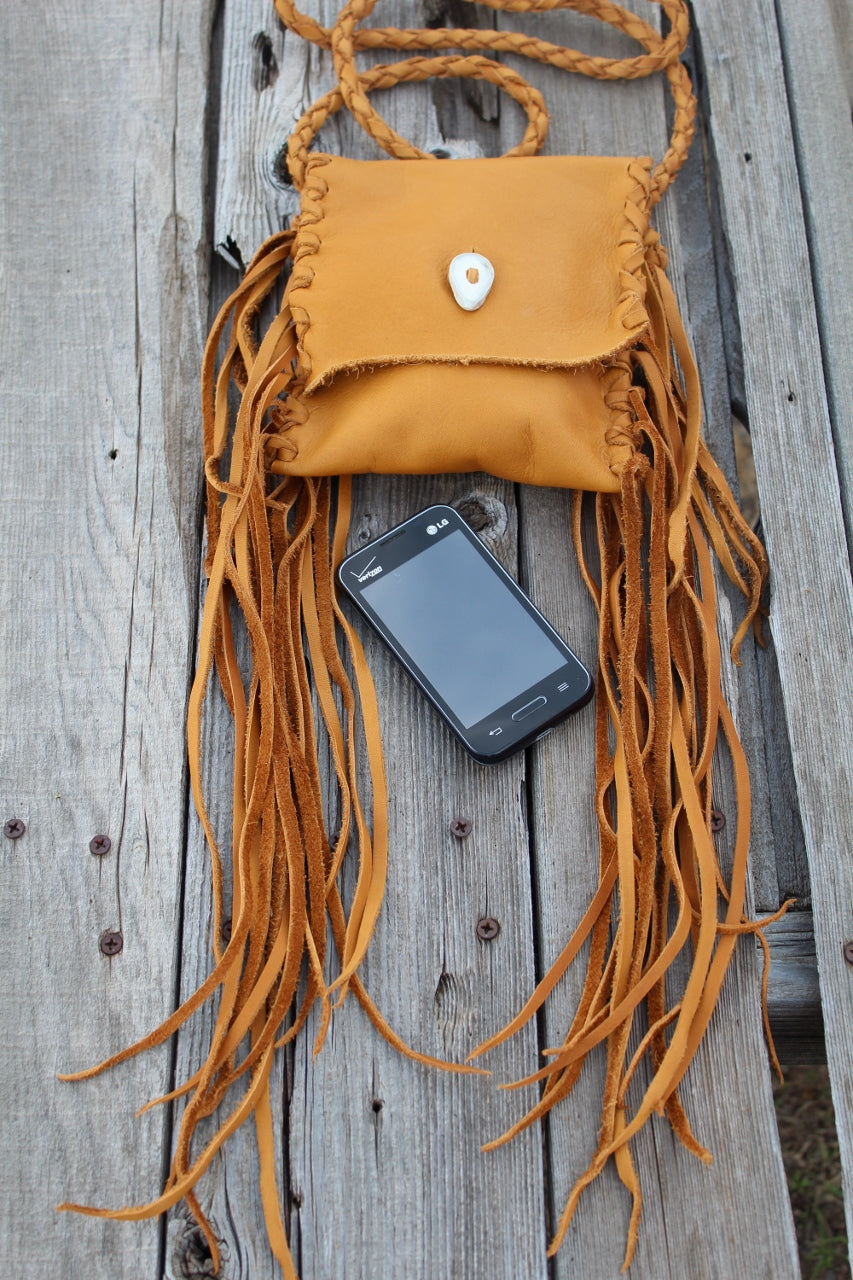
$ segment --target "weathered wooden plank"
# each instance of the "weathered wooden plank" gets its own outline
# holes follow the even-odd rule
[[[221,5],[214,47],[217,132],[213,141],[216,157],[213,244],[221,259],[213,271],[211,313],[226,300],[242,269],[265,238],[298,208],[295,193],[282,179],[281,152],[301,104],[279,72],[283,59],[284,35],[270,3],[254,0],[250,3]],[[240,1128],[200,1183],[197,1195],[218,1239],[224,1277],[273,1277],[281,1273],[268,1245],[258,1189],[255,1126],[250,1122]],[[213,909],[208,850],[194,809],[189,819],[181,964],[181,999],[185,999],[201,984],[213,965]],[[233,723],[214,676],[202,724],[203,787],[223,856],[228,893],[230,884]],[[168,1213],[165,1275],[174,1280],[211,1266],[207,1243],[181,1203]],[[182,1083],[206,1061],[215,1022],[216,1001],[206,1005],[176,1037],[175,1079]],[[289,1211],[288,1171],[283,1158],[287,1131],[285,1054],[278,1054],[272,1070],[270,1093],[276,1130],[282,1134],[276,1172],[287,1218]],[[219,1112],[199,1127],[194,1150],[200,1150],[236,1099],[229,1098]],[[291,52],[295,62],[301,55],[303,76],[307,66],[307,52],[298,41]]]
[[[824,1062],[825,1057],[819,983],[812,916],[810,911],[789,911],[783,918],[768,925],[766,934],[772,953],[768,998],[768,1012],[780,1061],[787,1067],[800,1062]]]
[[[712,1168],[703,1167],[678,1146],[665,1123],[655,1123],[637,1140],[636,1156],[645,1196],[643,1227],[631,1274],[651,1277],[694,1275],[727,1277],[743,1267],[750,1275],[797,1275],[796,1248],[777,1136],[760,1016],[757,967],[750,947],[737,953],[716,1018],[684,1084],[684,1098],[699,1137],[715,1154]],[[577,720],[566,735],[541,744],[531,800],[543,963],[557,953],[596,885],[595,838],[591,809],[592,773],[588,734]],[[662,203],[659,221],[685,320],[696,344],[702,371],[706,433],[731,474],[731,425],[700,149],[695,145],[689,164]],[[552,112],[549,149],[660,155],[666,143],[662,84],[598,85],[548,74],[545,92]],[[563,495],[533,494],[524,501],[525,569],[544,608],[574,636],[591,628],[591,604],[564,584],[577,581],[568,539],[568,499]],[[555,1263],[555,1275],[618,1274],[630,1206],[614,1175],[600,1179],[585,1194],[569,1236]],[[565,1117],[558,1113],[548,1128],[555,1213],[560,1211],[570,1188],[593,1151],[601,1092],[601,1063],[579,1081]],[[753,657],[748,655],[737,683],[730,674],[727,693],[735,711],[745,702],[744,723],[756,718],[748,744],[760,808],[752,838],[774,907],[777,893],[769,824],[760,804],[765,787]],[[547,1043],[561,1039],[577,992],[570,981],[560,1002],[545,1019]],[[569,18],[542,22],[550,38],[589,47],[588,25],[572,27]],[[723,594],[721,623],[725,649],[739,605]],[[634,52],[628,44],[597,36],[595,52]],[[729,788],[721,776],[721,808],[734,807]],[[590,633],[580,650],[593,656],[596,642]],[[586,761],[585,777],[575,786],[578,758]]]
[[[330,1044],[312,1064],[309,1039],[297,1045],[291,1113],[291,1159],[298,1214],[303,1279],[382,1274],[391,1257],[406,1276],[469,1274],[545,1276],[543,1164],[536,1133],[497,1153],[482,1154],[479,1145],[509,1124],[519,1101],[497,1093],[491,1080],[446,1075],[408,1063],[376,1037],[352,1004],[334,1015]],[[391,803],[391,868],[386,903],[364,973],[368,990],[405,1041],[449,1061],[460,1061],[481,1036],[510,1017],[533,982],[530,890],[527,863],[523,759],[490,770],[471,761],[445,731],[376,641],[367,650],[378,685]],[[377,478],[360,484],[353,526],[354,541],[366,521],[390,523],[434,500],[477,502],[489,515],[481,536],[511,564],[517,536],[510,486],[482,478],[471,498],[471,477],[438,477],[420,480]],[[532,1035],[524,1035],[491,1063],[503,1078],[519,1074],[536,1053]],[[484,916],[499,920],[501,934],[489,943],[477,938],[476,923]],[[449,829],[457,816],[472,821],[472,833],[460,842]]]
[[[208,0],[172,5],[110,2],[59,7],[16,4],[7,14],[2,99],[2,392],[0,552],[6,604],[2,612],[2,812],[28,824],[21,840],[2,840],[3,890],[0,917],[7,966],[0,1006],[4,1051],[0,1194],[4,1207],[0,1271],[29,1279],[87,1275],[93,1267],[116,1276],[157,1275],[161,1233],[156,1221],[132,1226],[54,1214],[54,1204],[68,1198],[114,1205],[145,1201],[159,1191],[167,1132],[162,1114],[133,1119],[136,1105],[169,1085],[166,1049],[86,1085],[59,1084],[53,1073],[92,1064],[148,1031],[169,1012],[173,1002],[183,834],[183,714],[196,606],[198,483],[195,389],[206,309],[203,161],[210,10]],[[98,948],[104,930],[122,931],[124,949],[109,960]],[[88,850],[95,833],[110,835],[112,850],[100,859]]]
[[[466,1268],[465,1260],[482,1257],[480,1237],[483,1198],[500,1199],[485,1181],[466,1188],[472,1223],[450,1214],[448,1205],[459,1200],[453,1185],[465,1145],[483,1134],[471,1109],[470,1082],[428,1078],[421,1093],[420,1073],[376,1045],[366,1049],[364,1029],[339,1013],[335,1032],[318,1063],[310,1068],[303,1048],[298,1052],[291,1115],[296,1236],[306,1274],[363,1274],[382,1267],[390,1256],[407,1259],[408,1273],[417,1274],[446,1256],[448,1266]],[[395,707],[385,731],[396,806],[392,818],[408,839],[408,858],[399,868],[400,886],[393,879],[382,927],[366,968],[370,986],[386,1010],[399,1009],[398,1028],[426,1049],[437,1030],[427,997],[458,985],[430,951],[428,940],[419,943],[400,990],[399,954],[387,955],[388,939],[411,938],[413,922],[428,916],[431,901],[446,901],[446,890],[424,901],[423,867],[432,856],[429,835],[448,813],[443,782],[447,767],[447,743],[423,724],[424,712],[415,699],[397,698],[393,676],[382,655],[377,655],[380,695]],[[741,1073],[741,1094],[732,1093],[728,1079],[706,1063],[702,1086],[711,1115],[727,1112],[723,1103],[736,1095],[742,1105],[730,1108],[713,1139],[721,1176],[709,1185],[709,1174],[682,1170],[666,1136],[659,1154],[644,1151],[664,1181],[676,1179],[667,1197],[674,1201],[679,1177],[696,1179],[694,1205],[732,1196],[733,1181],[750,1232],[754,1219],[786,1223],[775,1246],[760,1232],[753,1240],[759,1274],[770,1265],[776,1274],[794,1274],[793,1247],[764,1064],[753,1017],[746,1016],[746,1036],[727,1047],[751,1068]],[[537,858],[545,865],[559,858],[560,831],[592,828],[589,805],[564,828],[567,795],[579,800],[590,795],[590,754],[580,743],[554,771],[542,770],[533,786],[547,820],[537,831]],[[582,105],[573,122],[585,116],[583,131],[587,150],[605,150],[603,136],[616,138],[615,151],[647,150],[649,120],[660,121],[660,96],[646,117],[626,108],[630,89],[584,85],[585,91],[597,98],[599,117]],[[374,530],[455,487],[454,482],[373,481],[362,487],[356,511],[371,511]],[[667,1252],[672,1275],[683,1274],[686,1258],[711,1274],[725,1274],[726,1261],[711,1262],[718,1249],[719,1219],[712,1214],[703,1239],[693,1215],[677,1230],[667,1223]],[[617,1192],[604,1181],[600,1213],[589,1218],[596,1228],[573,1238],[562,1254],[569,1266],[584,1256],[589,1273],[604,1273],[601,1227],[614,1246],[614,1265],[618,1265],[621,1232],[612,1230]],[[221,206],[217,213],[218,241],[231,236],[245,258],[266,229],[280,196],[268,191],[263,213],[239,213],[220,183]],[[572,636],[591,626],[589,605],[577,579],[566,593],[572,571],[566,564],[553,614],[568,613]],[[424,1124],[423,1113],[438,1114],[450,1095],[465,1115],[456,1121],[456,1142],[448,1149],[442,1136],[423,1145],[435,1122]],[[444,142],[430,114],[419,113],[408,90],[408,103],[398,110],[409,133],[418,132],[424,146]],[[742,1106],[757,1117],[748,1137],[769,1153],[761,1170],[740,1159],[745,1140],[740,1115]],[[741,1018],[741,986],[752,1000],[754,967],[749,959],[737,971],[739,982],[723,1021],[733,1025]],[[554,513],[538,494],[522,524],[523,546],[539,546],[543,512]],[[445,922],[471,984],[471,934],[454,918]],[[577,1108],[582,1145],[594,1136],[594,1107],[600,1085],[593,1081],[588,1097]],[[224,122],[219,164],[225,167],[236,138],[252,136],[253,123]],[[492,1238],[491,1266],[519,1268],[519,1244],[510,1252]],[[647,1213],[646,1231],[653,1241],[664,1233],[663,1211],[657,1202]],[[513,808],[505,799],[495,801],[498,833],[512,820]],[[417,769],[418,757],[426,761],[431,795],[423,796]],[[550,941],[567,933],[569,923],[563,904]],[[650,1254],[637,1264],[660,1276],[660,1258]],[[556,98],[564,119],[572,111],[561,87]],[[245,65],[245,29],[234,61]],[[756,1195],[755,1182],[766,1179],[771,1190]],[[472,1018],[471,994],[463,1005],[465,1022]],[[743,1258],[743,1243],[732,1233],[738,1260]],[[498,1186],[514,1168],[509,1163],[498,1174]],[[589,829],[583,844],[594,850],[594,831]],[[338,149],[341,140],[333,130],[328,149]],[[594,28],[580,23],[578,43]],[[554,777],[561,779],[560,796],[551,795]],[[540,898],[550,887],[547,875],[539,883]],[[564,1177],[571,1162],[558,1151]],[[455,1011],[450,1024],[457,1039],[459,1015]],[[276,81],[277,90],[287,102],[286,86]],[[581,718],[568,732],[582,734]],[[564,141],[556,150],[581,149]],[[488,1015],[498,1021],[507,1014],[494,1010]],[[348,154],[366,153],[353,142]],[[440,1031],[445,1015],[439,1009],[437,1023]],[[585,897],[578,886],[576,909]],[[412,1186],[421,1187],[421,1196],[411,1196]],[[336,1230],[326,1230],[333,1213]],[[510,495],[500,493],[511,512]],[[737,1153],[734,1173],[728,1160]],[[305,75],[299,62],[293,75]],[[266,152],[277,151],[277,137]]]
[[[799,211],[800,199],[773,5],[762,2],[741,11],[736,34],[725,5],[699,0],[695,7],[700,26],[711,114],[710,128],[734,276],[744,346],[746,391],[764,523],[772,567],[772,619],[812,883],[814,918],[828,1057],[846,1185],[847,1225],[853,1217],[853,1071],[848,1048],[853,1005],[853,982],[841,946],[850,933],[853,889],[849,795],[853,766],[847,711],[853,697],[853,669],[849,641],[853,623],[853,596],[823,379],[807,247]]]
[[[853,131],[851,127],[851,31],[853,23],[849,1],[818,0],[807,8],[793,0],[781,0],[778,10],[786,82],[810,254],[830,414],[849,546],[853,517],[853,407],[849,394],[853,363],[853,221],[849,212],[853,201]]]
[[[316,1064],[311,1061],[312,1029],[296,1047],[290,1108],[283,1125],[293,1167],[280,1173],[301,1276],[382,1274],[390,1258],[408,1275],[494,1268],[497,1275],[545,1275],[543,1168],[535,1133],[500,1156],[483,1156],[478,1144],[504,1127],[512,1115],[510,1102],[477,1079],[440,1076],[404,1061],[375,1036],[352,1001],[336,1014],[329,1040]],[[410,691],[405,698],[385,696],[385,729],[392,797],[392,875],[381,930],[365,972],[371,992],[397,1029],[414,1045],[458,1061],[487,1025],[506,1020],[533,982],[531,923],[521,760],[485,780]],[[287,133],[276,135],[272,101],[308,103],[323,87],[315,56],[289,37],[277,79],[268,89],[247,91],[249,33],[256,19],[225,9],[222,77],[226,101],[221,117],[216,237],[246,258],[292,203],[282,194],[271,165],[249,173],[242,153],[262,136],[266,155],[276,154]],[[254,1170],[249,1125],[206,1180],[203,1201],[225,1243],[226,1275],[275,1274],[258,1222],[259,1200],[250,1187],[234,1187],[244,1169]],[[380,482],[359,489],[354,525],[371,518],[373,532],[431,500],[470,490],[471,480]],[[188,895],[184,957],[184,988],[191,990],[209,965],[209,902]],[[516,544],[511,487],[488,481],[482,500],[501,515],[494,530],[505,553]],[[430,146],[447,143],[416,90],[394,118]],[[214,708],[207,731],[212,790],[227,791],[226,734]],[[346,118],[327,129],[323,145],[352,154],[375,155],[370,141]],[[209,1032],[209,1018],[201,1018],[180,1040],[178,1077],[197,1066]],[[169,1267],[175,1276],[198,1238],[177,1214],[170,1229]],[[502,937],[489,946],[475,935],[480,915],[501,913]],[[462,846],[448,830],[460,807],[474,819],[475,831]],[[518,1074],[536,1053],[530,1039],[509,1055],[510,1074]],[[504,962],[508,971],[479,1009],[483,977]],[[374,653],[384,690],[399,685],[384,657]],[[498,1226],[491,1207],[511,1201],[519,1213]],[[501,958],[519,932],[527,941]],[[286,1085],[278,1078],[279,1102],[286,1104]],[[192,839],[192,874],[201,847]]]
[[[302,110],[301,84],[308,67],[309,53],[307,42],[286,38],[270,0],[249,0],[244,4],[225,3],[222,14],[221,92],[219,100],[214,239],[218,251],[238,265],[247,264],[260,243],[298,209],[298,196],[284,179],[283,152],[291,129]],[[287,74],[281,74],[287,42]]]

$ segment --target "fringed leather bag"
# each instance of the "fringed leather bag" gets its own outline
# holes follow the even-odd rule
[[[351,991],[385,1039],[413,1058],[447,1068],[401,1043],[372,1003],[358,976],[382,903],[388,853],[387,802],[376,700],[360,643],[336,602],[332,574],[345,551],[352,474],[488,471],[507,480],[576,489],[572,536],[599,618],[595,802],[600,826],[599,886],[574,936],[513,1022],[471,1052],[472,1060],[512,1034],[537,1011],[585,943],[589,953],[583,993],[562,1045],[529,1080],[543,1082],[540,1100],[499,1142],[539,1119],[569,1094],[589,1053],[601,1044],[608,1064],[597,1149],[565,1205],[550,1251],[559,1248],[581,1193],[611,1158],[633,1201],[625,1264],[635,1248],[642,1199],[629,1144],[654,1111],[665,1112],[682,1143],[706,1161],[679,1101],[678,1088],[708,1024],[738,935],[756,928],[743,914],[750,810],[746,763],[722,691],[711,551],[747,600],[731,656],[758,615],[766,558],[700,435],[700,383],[649,214],[686,157],[695,104],[680,56],[688,34],[685,0],[660,0],[671,28],[665,38],[637,17],[603,0],[488,0],[496,9],[568,8],[600,18],[641,42],[644,54],[605,60],[506,31],[357,29],[374,0],[350,0],[329,31],[278,0],[279,13],[292,30],[332,51],[339,84],[304,115],[290,141],[288,165],[302,202],[295,224],[263,245],[212,327],[203,369],[204,446],[208,496],[208,585],[188,728],[192,792],[212,852],[216,940],[223,924],[223,869],[201,786],[201,711],[214,664],[235,724],[232,929],[208,979],[158,1030],[79,1079],[163,1041],[214,995],[220,1003],[207,1062],[170,1097],[186,1097],[167,1185],[159,1199],[139,1208],[80,1211],[118,1218],[151,1217],[184,1198],[203,1229],[218,1267],[218,1244],[192,1190],[223,1142],[251,1114],[257,1125],[262,1196],[270,1242],[286,1276],[295,1277],[275,1182],[269,1075],[274,1050],[297,1035],[316,1001],[322,1005],[319,1049],[336,999]],[[548,123],[542,98],[521,76],[483,54],[511,51],[604,80],[665,73],[676,101],[672,142],[663,160],[537,156]],[[392,131],[369,102],[368,91],[436,75],[487,79],[514,96],[528,115],[524,140],[507,158],[446,161],[425,155]],[[731,871],[723,873],[711,835],[711,758],[721,734],[733,764],[739,810]],[[363,162],[307,151],[318,128],[344,105],[394,159]],[[331,749],[342,820],[334,838],[326,831],[317,747],[321,738]],[[582,492],[595,494],[598,564],[588,565],[580,539]],[[367,47],[430,51],[359,73],[354,53]],[[193,1134],[235,1088],[238,1100],[204,1150],[192,1151]],[[245,619],[252,665],[245,680],[235,653],[232,607]],[[685,948],[692,950],[689,978],[674,1003],[664,979]],[[372,822],[356,785],[357,743],[363,738],[372,790]],[[357,885],[347,914],[338,886],[343,856],[358,858]],[[627,1087],[646,1055],[653,1069],[645,1093],[629,1108]],[[259,315],[283,284],[284,300],[260,339]],[[327,926],[339,959],[334,981],[327,978]],[[644,1006],[643,1036],[629,1060],[627,1044]]]

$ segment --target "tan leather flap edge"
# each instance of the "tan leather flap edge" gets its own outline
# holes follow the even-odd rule
[[[642,270],[651,160],[596,157],[538,157],[421,161],[363,161],[312,155],[302,199],[287,297],[298,332],[298,378],[308,393],[341,372],[408,363],[472,363],[571,368],[601,360],[635,340],[647,325]],[[480,310],[466,312],[455,302],[446,274],[455,255],[471,251],[485,255],[495,268],[494,285]]]

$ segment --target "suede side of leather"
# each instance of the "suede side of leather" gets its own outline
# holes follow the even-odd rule
[[[358,161],[337,157],[312,157],[304,190],[289,301],[296,323],[307,394],[340,370],[416,361],[496,363],[568,368],[606,357],[632,341],[646,325],[639,279],[624,268],[634,246],[635,228],[627,222],[626,206],[638,187],[632,161],[597,157],[534,157],[448,161]],[[484,305],[476,312],[463,311],[454,300],[446,275],[453,256],[469,250],[485,255],[495,268],[495,283]]]
[[[614,493],[620,486],[614,459],[626,453],[607,438],[614,419],[603,398],[600,367],[558,371],[502,366],[421,364],[373,369],[362,374],[343,374],[307,398],[310,410],[307,420],[290,428],[286,439],[296,455],[275,470],[302,476],[374,473],[407,474],[483,471],[516,482]]]
[[[423,473],[482,470],[516,481],[611,492],[618,489],[618,463],[625,460],[624,411],[612,408],[613,371],[606,362],[638,340],[647,327],[643,267],[650,160],[595,157],[535,157],[448,161],[358,161],[316,154],[309,161],[287,295],[297,334],[296,385],[290,398],[288,445],[274,469],[292,474]],[[484,254],[496,269],[494,285],[481,309],[467,313],[456,304],[446,276],[451,259],[467,250]]]

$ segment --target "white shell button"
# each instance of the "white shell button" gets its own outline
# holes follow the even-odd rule
[[[491,262],[483,255],[473,252],[461,253],[452,259],[448,272],[448,279],[455,301],[463,310],[472,311],[479,309],[486,300],[494,282],[495,272]]]

